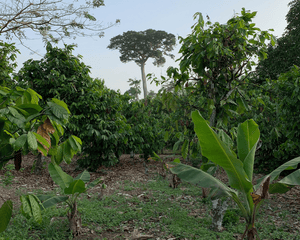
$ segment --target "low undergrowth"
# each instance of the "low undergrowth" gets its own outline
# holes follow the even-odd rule
[[[113,194],[106,196],[101,196],[97,193],[90,194],[86,194],[78,201],[78,208],[82,218],[82,224],[86,231],[79,239],[131,239],[138,236],[147,235],[146,239],[239,239],[244,231],[244,220],[240,217],[240,213],[235,207],[234,203],[230,203],[229,209],[225,215],[224,222],[225,229],[221,232],[214,232],[210,230],[211,220],[210,213],[211,205],[210,201],[204,201],[201,197],[201,192],[198,187],[185,183],[181,184],[179,188],[175,189],[168,188],[168,182],[159,177],[156,177],[144,184],[137,182],[122,181]],[[0,239],[72,239],[72,235],[68,230],[68,222],[66,218],[65,206],[61,204],[57,207],[52,207],[43,211],[43,222],[39,225],[32,220],[28,220],[21,215],[19,209],[15,209],[12,219],[6,231],[0,234]],[[291,231],[289,222],[292,214],[281,209],[272,209],[272,206],[266,202],[265,207],[258,217],[258,221],[256,225],[259,231],[261,239],[300,239],[300,236]],[[280,224],[278,224],[277,218],[281,219]],[[52,194],[58,194],[56,189]],[[266,213],[272,210],[272,215]]]

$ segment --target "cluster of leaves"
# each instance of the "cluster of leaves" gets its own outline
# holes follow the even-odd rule
[[[165,132],[163,122],[167,116],[162,103],[160,96],[156,96],[155,98],[147,98],[146,100],[134,101],[130,103],[123,109],[123,113],[131,127],[132,132],[128,141],[127,149],[131,151],[143,153],[145,161],[148,157],[153,155],[153,151],[158,151],[163,149],[164,145],[164,136]]]
[[[298,139],[300,132],[297,124],[297,120],[299,113],[299,101],[298,97],[299,91],[299,86],[300,72],[298,67],[294,66],[290,71],[279,76],[278,80],[271,80],[267,79],[259,88],[255,86],[248,89],[249,103],[251,107],[244,115],[237,118],[238,123],[248,118],[253,118],[261,127],[261,146],[257,154],[257,159],[255,167],[261,172],[273,170],[285,162],[289,159],[297,157],[299,152],[300,146]]]
[[[269,45],[267,50],[268,58],[264,60],[259,62],[257,69],[259,77],[257,80],[258,83],[262,83],[265,82],[266,78],[271,79],[278,79],[279,75],[288,71],[295,65],[300,66],[300,58],[299,60],[300,50],[299,34],[300,26],[299,18],[300,10],[300,0],[294,0],[289,3],[290,9],[286,16],[287,25],[284,33],[282,37],[278,38],[276,46]]]
[[[180,51],[182,55],[180,59],[180,69],[172,67],[168,69],[168,76],[174,80],[177,88],[185,85],[189,80],[195,81],[190,89],[194,89],[195,94],[202,96],[206,99],[206,107],[210,120],[211,126],[216,127],[218,122],[222,122],[226,126],[229,120],[239,114],[236,111],[238,106],[244,109],[244,98],[243,94],[240,90],[240,86],[245,84],[244,79],[250,74],[255,63],[255,57],[262,59],[267,58],[265,41],[270,39],[272,44],[275,44],[275,38],[266,31],[262,31],[251,22],[257,12],[248,12],[243,8],[240,16],[236,16],[228,20],[226,24],[221,24],[217,22],[213,24],[209,21],[206,22],[207,30],[201,13],[196,13],[194,18],[198,20],[196,24],[192,27],[193,31],[188,37],[179,39],[182,44]]]
[[[257,184],[253,186],[253,173],[256,149],[260,136],[260,132],[257,124],[252,120],[248,120],[239,125],[237,132],[237,147],[238,153],[233,152],[227,142],[222,141],[205,120],[198,111],[193,111],[192,116],[196,133],[200,142],[201,150],[202,155],[209,159],[209,160],[223,168],[227,174],[229,181],[228,183],[230,187],[211,175],[202,170],[184,164],[178,163],[179,159],[175,159],[173,163],[167,164],[173,174],[177,174],[181,179],[205,188],[211,188],[210,197],[215,198],[219,198],[225,196],[232,198],[236,203],[246,221],[246,228],[241,239],[247,234],[247,239],[254,239],[258,234],[255,224],[255,219],[262,203],[267,198],[269,194],[280,193],[284,193],[288,191],[293,187],[300,184],[299,178],[300,170],[296,170],[286,177],[275,183],[271,183],[277,179],[282,171],[295,169],[300,161],[300,156],[285,163],[266,176],[259,179]]]
[[[12,75],[14,68],[18,65],[14,62],[16,58],[16,53],[20,53],[19,52],[14,45],[15,44],[9,44],[2,41],[0,41],[0,57],[1,55],[0,62],[0,85],[10,87],[13,83],[11,73]]]
[[[36,90],[42,95],[44,99],[50,99],[55,97],[64,101],[67,103],[72,114],[67,125],[66,135],[74,134],[82,139],[83,143],[83,157],[79,162],[80,166],[96,170],[99,165],[104,164],[113,165],[117,163],[119,157],[125,150],[130,127],[126,122],[125,118],[121,113],[123,106],[130,98],[124,99],[120,93],[106,88],[103,81],[97,79],[93,80],[89,75],[90,71],[89,67],[80,61],[81,56],[76,57],[72,55],[73,45],[65,45],[64,49],[57,48],[48,43],[46,48],[47,52],[44,58],[36,61],[32,60],[27,61],[17,75],[19,83],[26,84]]]
[[[52,162],[59,164],[64,160],[69,163],[75,154],[81,150],[81,140],[75,136],[71,136],[65,141],[62,144],[60,140],[64,132],[63,125],[67,123],[70,113],[65,103],[55,98],[47,102],[44,108],[39,105],[39,101],[42,97],[30,88],[26,90],[19,87],[12,89],[0,86],[0,169],[14,156],[15,152],[21,150],[24,155],[31,151],[37,154],[39,152],[45,156],[49,153],[52,155]],[[0,231],[4,231],[8,224],[12,214],[12,203],[9,199],[3,205],[0,210],[1,220]]]
[[[69,226],[71,231],[74,236],[81,234],[81,219],[78,214],[77,205],[77,199],[80,194],[84,193],[91,188],[92,188],[103,181],[101,178],[97,179],[90,183],[90,175],[86,170],[73,179],[74,178],[67,174],[56,164],[50,163],[48,167],[50,175],[53,180],[56,184],[60,186],[61,190],[64,192],[64,196],[40,195],[37,196],[33,194],[30,194],[21,196],[21,212],[25,217],[29,218],[33,218],[39,225],[42,221],[42,217],[41,210],[48,208],[61,202],[66,202],[69,208],[68,213]],[[106,187],[103,183],[102,186],[104,188]]]
[[[69,110],[64,102],[54,98],[46,103],[45,107],[43,109],[39,104],[39,100],[43,98],[30,88],[26,90],[19,87],[15,89],[11,89],[4,87],[0,87],[0,136],[1,140],[0,147],[0,161],[1,167],[11,158],[13,157],[15,152],[21,149],[24,155],[31,151],[35,152],[39,151],[46,156],[49,148],[52,147],[51,151],[51,155],[58,151],[60,152],[59,158],[56,155],[56,160],[59,164],[63,160],[67,162],[70,162],[75,152],[82,150],[80,146],[81,142],[77,137],[72,136],[59,146],[60,138],[64,133],[62,125],[66,124],[70,114]],[[51,131],[44,132],[43,136],[38,133],[38,127],[41,128],[48,120],[48,125],[52,127],[51,137],[47,134]]]

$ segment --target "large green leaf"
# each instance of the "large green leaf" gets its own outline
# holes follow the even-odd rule
[[[262,181],[266,178],[270,176],[270,183],[278,178],[281,172],[285,170],[292,170],[297,168],[298,163],[300,163],[300,157],[297,157],[283,164],[277,168],[269,174],[263,177],[258,180],[257,179],[257,183],[254,187],[254,189],[257,189]],[[289,176],[288,174],[287,178]]]
[[[255,157],[256,147],[259,140],[260,134],[258,126],[252,119],[250,119],[239,125],[237,135],[237,143],[238,153],[239,159],[243,162],[244,166],[244,169],[250,181],[252,182],[253,170],[254,161]]]
[[[223,168],[226,172],[228,176],[230,186],[246,193],[248,193],[252,188],[252,184],[249,180],[247,175],[243,167],[243,163],[238,159],[235,156],[227,146],[220,139],[217,135],[207,123],[203,118],[198,111],[192,111],[192,117],[194,124],[194,128],[199,140],[201,148],[202,155],[206,157],[211,161],[217,164]]]
[[[68,119],[69,115],[68,110],[67,110],[63,107],[53,102],[48,102],[47,104],[50,108],[52,112],[57,118],[61,120],[64,119]]]
[[[297,185],[300,185],[300,169],[297,170],[285,177],[283,179],[278,182],[274,184],[271,184],[269,189],[269,193],[273,194],[274,193],[284,193],[288,191],[293,187]]]
[[[4,231],[9,223],[12,215],[13,205],[11,200],[6,200],[8,201],[4,202],[0,209],[0,233]]]
[[[69,187],[64,189],[64,193],[67,194],[82,193],[86,191],[85,184],[81,179],[77,179],[79,180],[74,180],[69,186]]]
[[[90,180],[90,176],[89,172],[85,170],[86,171],[84,171],[81,173],[76,177],[73,179],[76,180],[81,179],[84,183],[88,183]]]
[[[54,182],[58,185],[64,190],[65,188],[69,187],[69,185],[73,182],[73,178],[69,175],[64,172],[63,171],[58,165],[51,163],[50,163],[48,167],[50,175]]]
[[[36,150],[38,146],[36,137],[34,133],[32,132],[28,132],[27,139],[28,144],[29,146],[32,150]]]
[[[40,200],[34,195],[28,194],[30,195],[22,195],[20,198],[22,204],[21,207],[21,212],[25,217],[29,219],[29,218],[33,217],[33,218],[37,223],[41,223],[42,222],[41,209],[40,204]]]
[[[37,196],[42,203],[42,204],[44,208],[48,208],[52,206],[57,204],[58,203],[63,202],[67,200],[68,200],[69,197],[67,196],[51,196],[39,195]]]
[[[15,144],[14,142],[14,147],[15,151],[17,151],[24,146],[27,140],[27,134],[24,134],[22,135],[16,139]]]
[[[195,168],[191,166],[179,163],[170,163],[174,166],[169,167],[171,172],[176,175],[181,179],[190,183],[195,184],[196,184],[202,187],[207,188],[220,189],[218,190],[223,193],[221,195],[233,196],[232,195],[232,193],[236,193],[235,191],[227,186],[222,182],[211,175],[205,172],[200,169]]]
[[[34,132],[32,132],[35,136],[37,140],[48,148],[50,147],[50,145],[46,139],[41,136],[41,135]]]

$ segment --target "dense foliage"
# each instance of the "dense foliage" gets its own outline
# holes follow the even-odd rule
[[[97,79],[93,80],[89,75],[90,72],[89,67],[80,61],[81,56],[76,57],[72,55],[73,45],[66,45],[64,49],[57,48],[48,43],[46,48],[47,52],[44,58],[40,60],[28,60],[24,65],[17,75],[19,83],[27,84],[41,94],[44,99],[50,99],[56,97],[67,103],[72,114],[68,125],[66,134],[73,134],[80,137],[83,142],[83,159],[78,162],[83,167],[89,167],[95,170],[99,165],[104,164],[114,165],[124,150],[124,145],[126,142],[126,132],[130,130],[130,126],[126,123],[126,119],[120,113],[122,106],[122,100],[119,93],[106,88],[103,81]]]
[[[179,52],[183,55],[179,60],[180,69],[174,68],[169,68],[168,75],[174,79],[177,87],[182,86],[193,79],[192,89],[195,89],[195,94],[202,96],[206,98],[206,108],[208,112],[210,120],[210,125],[214,127],[221,123],[226,126],[229,120],[238,115],[237,108],[237,104],[241,108],[245,108],[244,96],[239,87],[245,84],[245,78],[250,74],[255,63],[254,58],[262,59],[266,58],[266,40],[270,39],[272,44],[275,44],[274,37],[266,31],[262,31],[256,27],[252,20],[255,16],[257,12],[248,12],[243,8],[240,15],[229,19],[226,24],[221,24],[217,22],[213,24],[209,21],[205,23],[201,13],[196,13],[194,17],[198,21],[192,28],[192,33],[185,38],[180,38],[181,48]]]
[[[294,0],[289,3],[290,8],[288,14],[286,15],[287,25],[285,32],[283,36],[279,38],[277,44],[274,46],[269,45],[267,52],[268,58],[264,60],[259,62],[257,69],[259,76],[258,82],[264,82],[266,78],[273,79],[277,79],[281,73],[284,73],[290,70],[293,65],[300,66],[300,57],[299,59],[300,52],[300,44],[299,40],[300,32],[300,0]]]

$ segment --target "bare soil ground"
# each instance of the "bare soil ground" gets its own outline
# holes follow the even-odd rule
[[[103,190],[103,195],[106,196],[111,195],[116,189],[120,190],[120,194],[140,195],[143,192],[134,192],[122,191],[118,186],[125,180],[136,182],[145,183],[152,180],[154,175],[161,167],[160,162],[150,161],[148,165],[149,172],[146,176],[142,160],[139,160],[137,154],[134,163],[132,158],[128,155],[121,155],[120,162],[117,166],[111,167],[101,167],[95,172],[91,172],[91,181],[100,177],[104,177],[107,188]],[[58,187],[52,180],[47,169],[47,165],[50,161],[50,159],[46,160],[45,168],[42,170],[41,174],[37,175],[31,172],[32,167],[36,157],[31,154],[22,157],[22,165],[23,171],[11,170],[14,177],[11,184],[8,186],[4,186],[1,179],[0,184],[0,206],[8,199],[12,200],[14,204],[14,208],[20,206],[20,195],[25,194],[34,190],[40,189],[46,192]],[[289,223],[290,231],[295,233],[300,231],[300,227],[297,216],[300,211],[300,187],[296,187],[284,195],[273,195],[266,205],[263,209],[265,213],[276,218],[276,223],[280,226],[288,220],[285,218],[283,219],[279,218],[277,213],[280,211],[287,210],[291,214],[288,221]],[[118,233],[109,231],[103,233],[101,236],[97,235],[86,227],[84,238],[76,238],[79,239],[93,239],[97,237],[112,239],[118,238]],[[76,158],[68,165],[62,162],[61,166],[64,171],[73,177],[77,176],[82,171],[76,171]],[[222,172],[217,176],[220,180],[227,181],[226,173]],[[134,225],[132,229],[128,229],[128,237],[138,233],[134,231]],[[6,170],[0,170],[0,179],[4,177]],[[99,192],[100,188],[95,188],[91,190],[92,193]],[[259,179],[262,175],[254,174],[255,179]],[[7,164],[13,164],[12,160]],[[274,212],[273,209],[279,209]],[[172,157],[167,160],[171,161]],[[170,236],[170,239],[175,239]]]

